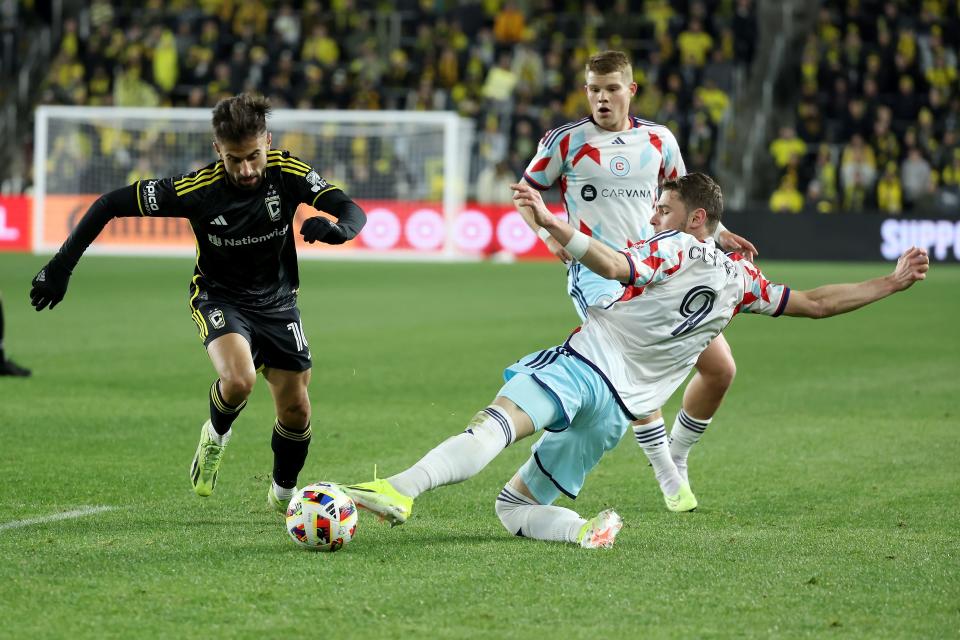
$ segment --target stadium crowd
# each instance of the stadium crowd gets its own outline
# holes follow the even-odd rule
[[[778,212],[821,212],[876,210],[888,215],[955,210],[960,202],[960,91],[957,63],[960,40],[960,3],[943,1],[901,2],[890,0],[821,1],[815,29],[806,40],[799,69],[800,96],[796,108],[796,126],[783,126],[768,148],[779,173],[779,185],[769,198],[770,208]]]
[[[262,91],[279,108],[453,110],[474,120],[476,133],[471,172],[479,198],[510,198],[510,191],[498,187],[520,175],[544,131],[586,114],[582,73],[587,56],[601,48],[619,48],[632,52],[638,89],[634,113],[668,126],[677,133],[689,170],[710,170],[715,156],[718,127],[727,113],[736,70],[748,67],[758,40],[753,0],[617,0],[607,7],[595,2],[484,0],[449,2],[419,0],[379,3],[350,0],[240,3],[232,0],[119,2],[94,0],[83,12],[66,20],[59,51],[46,80],[43,104],[210,107],[222,98],[244,90]],[[350,145],[348,166],[380,171],[390,164],[385,146],[363,141]],[[363,198],[363,175],[330,175]],[[147,168],[131,164],[128,175],[136,177]]]

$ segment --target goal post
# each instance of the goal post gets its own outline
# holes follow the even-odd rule
[[[464,259],[472,255],[454,241],[454,226],[467,201],[474,122],[453,112],[277,110],[270,114],[266,125],[273,136],[272,148],[289,150],[358,202],[369,214],[368,224],[358,240],[341,247],[303,245],[295,232],[302,257],[429,259]],[[33,250],[37,253],[55,252],[90,204],[103,193],[145,178],[169,177],[192,171],[214,161],[210,109],[40,106],[35,115]],[[90,249],[91,253],[122,255],[192,255],[196,249],[192,233],[185,220],[161,218],[115,218]],[[301,204],[298,219],[313,212]]]

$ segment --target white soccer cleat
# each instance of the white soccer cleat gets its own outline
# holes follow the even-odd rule
[[[616,537],[622,526],[622,519],[613,509],[606,509],[588,521],[581,530],[578,537],[578,542],[582,548],[609,548],[613,546]]]

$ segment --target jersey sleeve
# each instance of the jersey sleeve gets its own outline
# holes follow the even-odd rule
[[[568,138],[564,135],[557,135],[552,131],[548,131],[539,142],[537,151],[525,170],[523,176],[527,183],[541,191],[548,190],[561,174],[563,162],[562,143],[566,145]]]
[[[677,140],[673,133],[668,129],[664,127],[663,134],[661,178],[667,180],[671,180],[681,176],[686,175],[687,171],[685,165]]]
[[[783,313],[790,295],[790,289],[785,285],[772,282],[765,277],[758,267],[738,254],[730,254],[731,258],[740,265],[744,280],[744,292],[742,300],[736,308],[734,312],[753,313],[777,317]]]
[[[135,182],[139,214],[143,216],[172,217],[190,218],[192,211],[203,212],[204,188],[226,177],[222,162],[218,161],[196,171],[168,178],[143,179]]]
[[[674,231],[666,231],[652,237],[647,241],[643,241],[635,244],[623,251],[630,263],[631,277],[627,285],[639,287],[643,287],[656,284],[668,278],[679,270],[682,265],[684,257],[684,248],[680,238],[680,232]]]
[[[277,160],[279,164],[287,191],[299,202],[308,204],[314,208],[321,195],[340,188],[329,182],[308,164],[284,151]]]
[[[145,179],[137,181],[134,185],[137,197],[138,212],[142,216],[171,217],[188,217],[185,196],[181,195],[175,185],[175,181],[182,178],[173,178]]]

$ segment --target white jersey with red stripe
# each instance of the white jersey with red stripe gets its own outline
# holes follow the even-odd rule
[[[541,140],[537,152],[524,173],[525,180],[536,189],[547,190],[558,180],[569,221],[574,227],[616,249],[647,238],[654,234],[649,222],[659,195],[659,186],[664,179],[672,179],[685,174],[686,170],[675,136],[667,127],[630,116],[630,129],[615,132],[600,128],[590,116],[547,132]]]
[[[737,313],[744,312],[778,316],[783,312],[789,296],[789,288],[766,279],[757,267],[738,254],[725,254],[709,239],[704,242],[680,231],[664,231],[623,251],[631,263],[632,277],[620,299],[606,307],[589,307],[585,324],[570,336],[565,346],[603,376],[626,412],[637,418],[645,417],[661,407],[685,379],[701,353]]]

